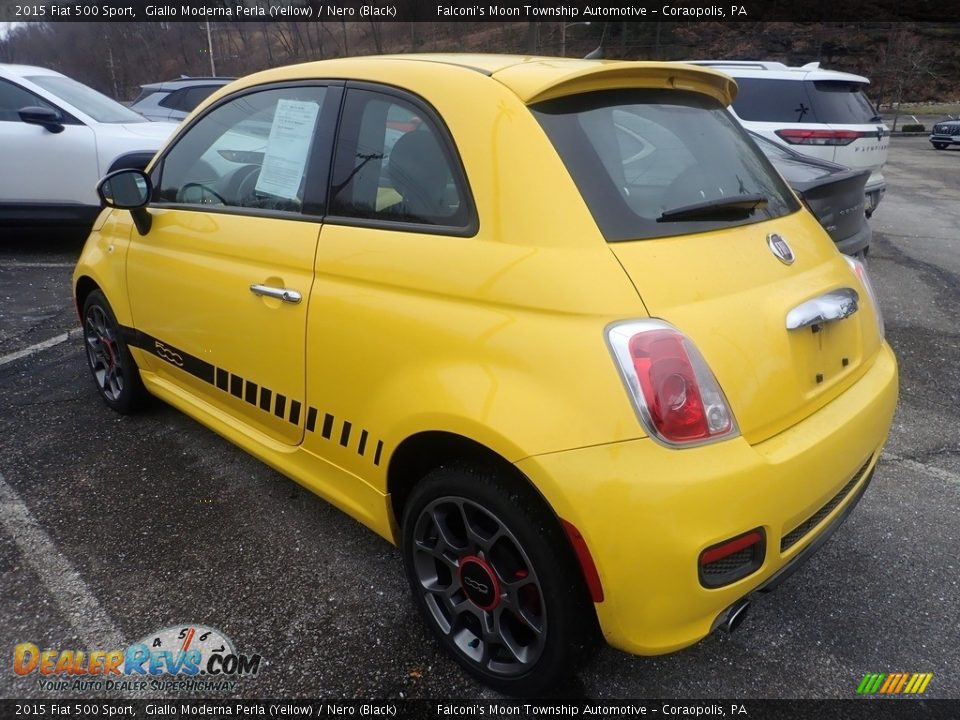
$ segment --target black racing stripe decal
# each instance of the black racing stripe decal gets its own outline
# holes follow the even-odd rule
[[[289,407],[290,411],[287,418],[288,397],[185,352],[136,329],[120,326],[120,332],[127,344],[141,349],[154,355],[232,396],[290,423],[298,427],[304,410],[302,402],[290,397]],[[322,438],[329,440],[333,439],[333,431],[337,418],[330,413],[324,413],[321,431]],[[343,420],[338,444],[345,448],[349,447],[353,426],[352,422]],[[306,431],[315,432],[319,415],[318,408],[306,407]],[[361,429],[357,446],[357,454],[365,457],[368,444],[371,440],[368,429]],[[377,440],[373,460],[374,465],[380,466],[384,445],[383,440]]]

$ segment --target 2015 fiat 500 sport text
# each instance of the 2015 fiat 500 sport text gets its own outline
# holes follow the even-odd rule
[[[632,654],[660,654],[693,644],[720,625],[735,626],[753,593],[771,588],[824,541],[863,495],[889,430],[897,395],[897,369],[864,265],[843,257],[727,111],[737,85],[721,72],[690,66],[473,55],[410,56],[324,61],[267,71],[225,86],[193,112],[148,169],[114,172],[99,185],[105,205],[73,275],[87,358],[101,396],[116,411],[132,412],[148,393],[170,403],[325,498],[400,547],[414,601],[440,643],[474,676],[507,693],[541,693],[562,680],[597,636]]]

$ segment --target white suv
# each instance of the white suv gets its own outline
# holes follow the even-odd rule
[[[708,66],[732,76],[740,89],[731,109],[745,127],[776,142],[791,146],[802,153],[857,169],[869,169],[871,173],[866,185],[866,214],[871,215],[885,191],[885,180],[882,172],[887,156],[890,132],[864,93],[870,80],[862,76],[823,69],[815,62],[799,67],[789,67],[779,62],[710,60],[687,62],[696,65]]]
[[[119,167],[143,167],[177,126],[174,122],[151,122],[108,97],[53,70],[23,65],[0,64],[0,227],[0,237],[7,226],[77,226],[88,230],[101,209],[95,186],[102,175]]]

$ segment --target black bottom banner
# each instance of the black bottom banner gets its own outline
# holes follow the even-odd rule
[[[653,718],[661,719],[716,718],[748,718],[752,720],[953,720],[960,717],[960,700],[874,699],[842,700],[593,700],[587,701],[495,700],[184,700],[0,700],[0,718],[31,718],[38,720],[53,718],[198,718],[225,717],[390,718]]]

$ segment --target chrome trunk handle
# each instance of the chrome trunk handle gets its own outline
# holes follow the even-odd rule
[[[798,305],[787,313],[786,320],[786,329],[790,331],[845,319],[857,312],[859,305],[859,295],[854,289],[846,287],[830,291]]]

